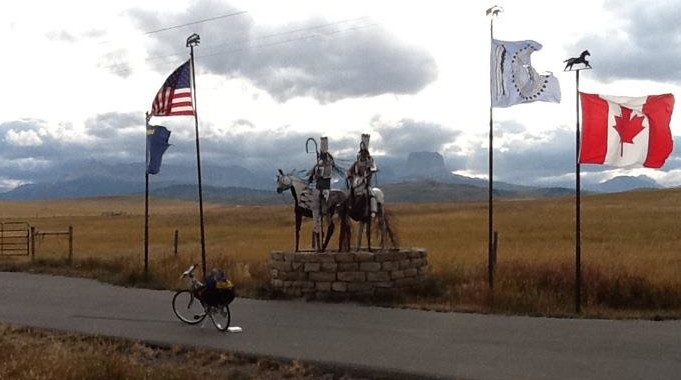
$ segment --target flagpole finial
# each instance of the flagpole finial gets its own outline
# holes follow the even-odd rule
[[[489,16],[489,15],[496,16],[503,12],[503,8],[499,6],[495,5],[486,10],[486,15]]]
[[[188,37],[186,41],[186,47],[191,47],[199,45],[200,41],[200,37],[198,34],[194,33]]]
[[[578,57],[569,58],[563,61],[566,65],[563,71],[578,71],[592,69],[590,64],[586,57],[591,55],[588,50],[584,50]],[[573,68],[574,65],[577,65],[577,68]]]

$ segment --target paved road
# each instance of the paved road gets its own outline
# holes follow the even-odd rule
[[[185,325],[176,320],[170,306],[172,292],[116,287],[84,279],[0,272],[0,321],[31,326],[176,344],[183,344],[294,359],[300,359],[450,378],[485,379],[681,379],[681,322],[577,320],[442,313],[369,307],[345,304],[324,304],[293,301],[268,301],[238,299],[233,302],[233,324],[245,329],[241,334],[220,334],[208,321],[203,328]]]

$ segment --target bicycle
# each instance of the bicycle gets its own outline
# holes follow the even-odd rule
[[[177,291],[174,296],[172,302],[172,307],[175,314],[182,322],[192,325],[202,322],[205,318],[208,315],[216,328],[220,331],[227,331],[231,321],[231,314],[228,304],[224,304],[212,305],[208,304],[203,296],[206,286],[197,279],[193,273],[198,264],[193,264],[181,275],[180,279],[187,278],[189,283],[189,288]]]

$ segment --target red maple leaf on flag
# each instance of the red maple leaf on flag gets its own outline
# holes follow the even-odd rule
[[[615,116],[615,121],[616,123],[614,127],[620,136],[621,152],[621,156],[623,156],[623,149],[624,143],[634,144],[633,140],[644,128],[642,125],[644,118],[643,116],[631,116],[633,110],[626,107],[621,107],[621,116]]]

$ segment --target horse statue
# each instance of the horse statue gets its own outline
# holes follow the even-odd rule
[[[299,245],[300,231],[303,217],[313,218],[312,209],[314,201],[314,197],[318,197],[310,187],[307,181],[292,173],[285,173],[279,168],[277,178],[277,193],[282,193],[287,190],[290,190],[295,201],[294,211],[296,227],[295,236],[295,251],[299,252]],[[337,214],[340,220],[341,228],[339,242],[339,251],[349,251],[349,227],[347,219],[347,200],[348,196],[346,192],[341,190],[330,190],[329,197],[327,203],[328,208],[324,214],[329,216],[329,224],[324,242],[322,247],[316,247],[317,251],[324,251],[326,248],[333,234],[335,227],[333,219],[334,214]]]
[[[578,64],[584,64],[585,68],[587,68],[591,69],[590,63],[586,60],[586,56],[590,56],[590,54],[588,50],[586,50],[581,53],[579,57],[576,57],[570,58],[564,61],[566,64],[564,71],[568,71],[572,70],[573,65]]]
[[[369,252],[372,250],[371,241],[371,230],[372,220],[376,222],[377,226],[380,230],[381,242],[381,249],[385,249],[387,241],[386,237],[389,236],[392,246],[397,248],[398,244],[397,235],[391,224],[392,216],[385,208],[385,200],[383,191],[376,187],[369,188],[366,182],[367,178],[363,176],[355,176],[352,181],[352,196],[347,197],[348,207],[347,212],[349,217],[360,223],[357,238],[357,243],[356,250],[360,249],[363,231],[366,226],[366,235]],[[376,202],[375,209],[375,216],[372,210],[372,198]]]

